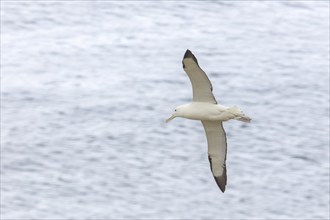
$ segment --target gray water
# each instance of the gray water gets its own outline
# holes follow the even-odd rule
[[[1,219],[62,219],[251,219],[329,219],[329,1],[270,1],[264,2],[248,1],[155,1],[2,1],[1,6]],[[201,67],[207,72],[214,88],[214,94],[219,103],[230,106],[238,105],[253,119],[251,125],[232,120],[225,123],[228,141],[227,169],[228,181],[226,192],[222,195],[213,178],[208,164],[206,140],[201,122],[177,118],[167,125],[163,122],[178,105],[191,101],[191,85],[182,68],[181,60],[187,47],[195,54]]]

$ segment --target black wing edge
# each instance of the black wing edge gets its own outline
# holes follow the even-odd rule
[[[214,176],[214,178],[218,186],[223,193],[225,192],[227,181],[227,171],[225,163],[223,166],[224,170],[223,175],[221,176]],[[208,157],[210,164],[211,172],[212,170],[212,160],[210,156],[208,156]],[[213,172],[212,173],[213,175]]]
[[[199,68],[200,68],[198,63],[197,59],[189,49],[187,49],[184,55],[182,62],[183,67],[185,70],[185,65],[183,61],[184,59],[188,58],[192,58],[196,63]],[[205,74],[206,77],[210,83],[211,87],[210,89],[212,90],[210,91],[213,92],[213,88],[212,84],[207,75]],[[213,98],[215,102],[216,105],[218,103],[213,94],[213,93],[212,94]]]

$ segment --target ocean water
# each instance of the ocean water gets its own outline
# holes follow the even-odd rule
[[[102,1],[1,1],[1,220],[23,220],[166,219],[281,219],[292,220],[329,219],[329,1]],[[163,123],[176,106],[191,101],[191,85],[182,68],[181,62],[184,52],[189,48],[196,56],[200,65],[208,74],[214,88],[214,94],[220,104],[240,106],[253,120],[249,125],[233,120],[224,124],[227,133],[228,145],[227,166],[228,184],[225,194],[220,192],[210,172],[205,134],[200,122],[177,118],[168,124]]]

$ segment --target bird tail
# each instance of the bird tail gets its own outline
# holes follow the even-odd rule
[[[251,122],[251,118],[247,116],[243,115],[243,116],[236,117],[235,119],[246,123],[250,123]]]

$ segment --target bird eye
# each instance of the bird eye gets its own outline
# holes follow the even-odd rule
[[[177,109],[174,110],[177,111]]]

